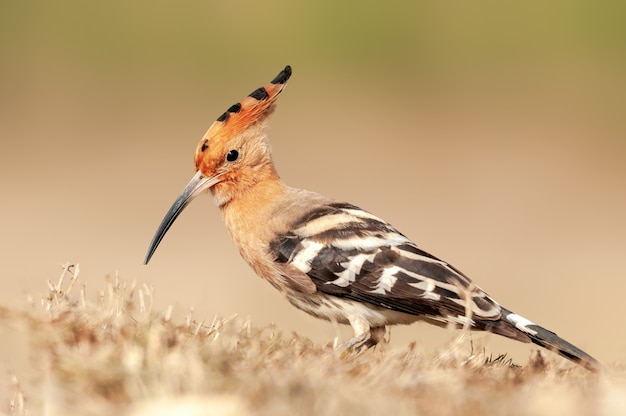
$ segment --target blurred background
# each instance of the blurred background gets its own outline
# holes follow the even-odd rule
[[[626,329],[620,304],[626,285],[626,37],[625,4],[589,1],[519,2],[387,2],[191,1],[1,2],[0,11],[0,185],[2,192],[0,242],[3,270],[0,304],[25,307],[27,295],[39,300],[67,262],[80,263],[80,279],[94,301],[107,274],[155,287],[156,311],[174,306],[173,318],[181,321],[192,307],[196,319],[211,321],[215,315],[249,317],[255,326],[274,322],[288,333],[293,330],[321,345],[337,335],[332,325],[296,311],[242,262],[210,197],[199,198],[178,218],[147,267],[142,264],[149,243],[165,212],[193,174],[193,152],[204,131],[225,109],[274,77],[287,64],[293,65],[293,76],[269,125],[276,166],[287,184],[313,190],[359,205],[387,220],[427,250],[463,270],[500,303],[550,329],[608,363],[626,360]],[[443,346],[455,334],[418,324],[392,330],[393,346],[415,341],[427,351]],[[494,355],[506,352],[523,365],[533,347],[494,337],[474,336]],[[15,368],[28,357],[3,341],[0,364]],[[2,339],[19,339],[14,332]]]

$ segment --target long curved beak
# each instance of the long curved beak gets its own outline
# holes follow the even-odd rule
[[[182,192],[175,201],[163,219],[152,240],[143,264],[147,265],[164,236],[176,219],[184,209],[197,195],[210,188],[221,180],[219,175],[208,177],[203,176],[199,170],[193,177]]]

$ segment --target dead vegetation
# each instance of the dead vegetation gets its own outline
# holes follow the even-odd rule
[[[537,352],[525,366],[514,365],[506,356],[490,357],[467,348],[469,342],[461,340],[435,354],[423,353],[414,344],[404,349],[385,345],[357,356],[337,354],[331,344],[319,346],[296,334],[286,334],[272,326],[260,328],[242,320],[216,318],[211,322],[196,321],[190,313],[184,322],[173,322],[170,311],[159,312],[152,309],[153,292],[151,288],[109,277],[96,300],[90,300],[78,278],[79,266],[67,265],[57,283],[50,283],[48,296],[24,311],[0,309],[1,325],[18,324],[29,336],[31,364],[27,374],[10,374],[10,402],[4,405],[8,415],[50,414],[199,415],[355,414],[366,415],[392,414],[467,415],[489,414],[536,415],[626,414],[626,386],[623,369],[613,367],[610,375],[597,376],[560,359]],[[21,380],[29,380],[28,386],[22,385]]]

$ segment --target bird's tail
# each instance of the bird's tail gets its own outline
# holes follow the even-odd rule
[[[500,320],[490,328],[485,329],[498,334],[521,341],[531,342],[542,347],[555,352],[564,357],[594,372],[602,371],[603,367],[596,359],[572,344],[561,338],[556,334],[532,322],[527,319],[502,307],[502,316]]]

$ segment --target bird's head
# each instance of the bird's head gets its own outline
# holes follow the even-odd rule
[[[276,100],[291,75],[291,66],[286,66],[270,83],[257,89],[239,102],[233,105],[214,122],[199,142],[195,155],[196,173],[169,210],[158,229],[152,241],[145,259],[146,265],[165,234],[178,216],[195,197],[206,190],[210,190],[218,205],[222,206],[252,185],[268,171],[275,174],[270,155],[270,147],[264,131],[266,118],[273,112]]]

